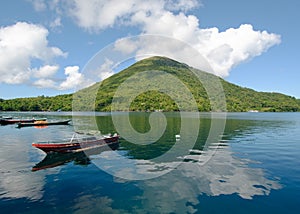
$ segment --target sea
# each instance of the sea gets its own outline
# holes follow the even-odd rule
[[[300,113],[264,113],[256,112],[234,113],[200,113],[178,112],[171,113],[155,112],[150,113],[134,112],[118,112],[114,113],[86,112],[0,112],[0,116],[9,116],[21,118],[46,118],[53,121],[72,119],[71,125],[17,128],[16,124],[0,126],[0,213],[7,213],[123,213],[231,213],[267,214],[300,213]],[[119,147],[90,153],[60,154],[47,154],[31,145],[35,142],[47,142],[75,138],[82,135],[100,134],[120,134]]]

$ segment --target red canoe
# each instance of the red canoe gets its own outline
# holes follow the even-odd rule
[[[91,149],[79,152],[59,153],[58,152],[48,153],[47,154],[44,159],[35,165],[32,169],[32,171],[36,171],[44,169],[51,168],[65,164],[73,161],[78,165],[87,165],[91,163],[90,155],[97,155],[105,151],[109,151],[118,149],[119,144],[117,143],[113,143],[115,144],[107,144],[107,146],[103,146],[95,148],[96,149]]]
[[[69,140],[60,141],[44,142],[36,143],[32,143],[32,147],[33,146],[47,153],[51,153],[55,152],[60,153],[70,153],[80,152],[105,146],[110,146],[119,142],[119,135],[115,134],[114,136],[99,136],[85,137],[81,138],[73,137]]]

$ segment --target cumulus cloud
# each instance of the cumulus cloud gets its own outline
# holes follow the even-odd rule
[[[66,78],[65,80],[59,80],[56,76],[60,68],[59,65],[51,64],[55,57],[66,57],[67,53],[63,52],[60,48],[49,46],[47,38],[48,34],[48,30],[42,26],[23,22],[17,22],[16,24],[0,28],[0,83],[15,84],[31,84],[40,88],[51,88],[61,90],[66,90],[77,87],[80,84],[85,83],[84,76],[79,71],[79,66],[67,66],[64,73]],[[44,65],[36,67],[32,63],[34,61]]]
[[[55,80],[42,78],[37,80],[32,84],[35,86],[39,88],[56,88],[56,82],[54,81]]]
[[[115,23],[117,19],[127,15],[131,11],[134,4],[134,0],[123,1],[113,0],[109,1],[101,0],[86,1],[80,0],[74,0],[73,5],[70,11],[72,16],[75,18],[78,25],[85,28],[94,29],[103,29],[108,27],[112,27]]]
[[[52,77],[51,71],[52,72],[55,70],[56,66],[50,67],[52,66],[44,66],[35,72],[37,76],[38,75],[39,79],[38,79],[32,83],[35,86],[39,88],[49,88],[59,90],[67,90],[76,88],[80,88],[80,89],[88,86],[92,84],[93,82],[87,80],[84,76],[79,70],[79,66],[68,66],[64,68],[64,73],[67,79],[63,80],[59,80],[56,78]],[[42,76],[39,72],[44,71],[42,70],[46,71]]]
[[[32,70],[33,74],[36,78],[44,78],[53,76],[59,69],[59,66],[55,65],[46,65],[44,66],[43,66],[38,69],[36,69],[36,68]]]
[[[77,86],[80,85],[84,82],[84,78],[82,74],[79,71],[79,67],[77,66],[69,66],[65,68],[65,72],[64,72],[67,77],[66,80],[61,83],[58,88],[61,90],[65,90],[70,89],[75,87],[73,86]]]
[[[140,23],[143,27],[143,32],[146,34],[155,34],[167,36],[186,42],[199,51],[199,53],[203,55],[210,64],[216,75],[224,77],[228,76],[231,69],[241,63],[260,55],[271,47],[281,42],[280,36],[275,34],[264,31],[255,31],[252,25],[248,24],[243,24],[237,28],[231,28],[221,33],[217,28],[200,29],[198,18],[192,15],[187,15],[180,13],[176,15],[168,11],[163,11],[160,16],[154,16],[148,17],[143,13],[138,13],[133,16],[132,20],[137,23]],[[168,52],[172,52],[171,48]]]
[[[241,63],[260,55],[271,47],[280,43],[281,39],[279,35],[264,31],[254,30],[252,25],[248,24],[243,24],[236,28],[231,28],[221,32],[216,28],[201,29],[199,23],[199,19],[193,15],[187,15],[188,11],[197,7],[201,6],[201,2],[194,0],[182,1],[184,0],[171,0],[163,1],[159,0],[147,1],[130,0],[123,3],[114,1],[92,0],[94,1],[73,0],[70,9],[71,16],[75,19],[79,26],[92,31],[97,30],[103,30],[109,27],[120,25],[136,26],[140,28],[142,34],[151,34],[167,36],[186,42],[199,51],[206,59],[210,64],[213,69],[215,74],[223,77],[228,76],[231,69]],[[170,45],[161,47],[162,52],[172,52],[174,47]],[[140,47],[129,46],[123,42],[123,47],[119,46],[123,51],[126,46],[129,47],[129,51]],[[145,50],[150,48],[143,44]],[[163,50],[163,48],[171,48],[168,50]],[[192,64],[197,64],[197,62],[192,62]],[[148,44],[153,46],[153,43]],[[146,52],[141,50],[139,52]]]
[[[25,83],[30,79],[32,75],[42,76],[49,72],[49,71],[53,72],[57,71],[57,67],[46,64],[56,57],[64,57],[67,55],[61,49],[54,47],[49,46],[47,38],[48,34],[48,30],[41,26],[27,23],[25,22],[19,22],[15,24],[10,26],[0,28],[0,73],[1,77],[0,82],[4,83],[15,84]],[[31,60],[35,60],[45,64],[46,65],[38,70],[35,68],[31,68]]]
[[[241,63],[260,55],[267,50],[273,46],[279,44],[281,40],[280,36],[275,34],[264,31],[255,31],[252,25],[248,24],[244,24],[237,28],[230,28],[223,32],[221,32],[216,28],[207,29],[203,30],[199,29],[197,33],[198,35],[198,41],[195,46],[203,55],[209,62],[214,69],[217,74],[223,77],[229,75],[229,71],[234,67]]]
[[[82,0],[72,0],[71,6],[69,11],[71,16],[75,19],[77,24],[82,27],[91,30],[100,30],[104,29],[108,27],[112,27],[116,24],[133,24],[131,18],[136,14],[141,12],[145,12],[148,16],[152,16],[156,14],[165,9],[169,9],[178,11],[181,10],[188,11],[186,10],[192,9],[199,5],[198,1],[194,0],[173,0],[163,1],[159,0],[145,1],[133,0],[123,1],[113,0],[109,1],[101,0],[86,1]]]
[[[189,49],[179,45],[174,40],[184,41],[200,53],[210,66],[204,66],[206,71],[211,72],[222,77],[228,76],[231,69],[240,64],[262,54],[281,42],[280,35],[254,29],[251,24],[243,24],[236,28],[230,28],[221,32],[217,27],[204,29],[200,27],[199,20],[196,16],[188,14],[189,11],[202,6],[201,1],[195,0],[163,0],[142,1],[136,0],[120,1],[114,0],[110,1],[100,0],[85,1],[81,0],[71,0],[64,4],[57,0],[50,3],[43,0],[31,0],[35,9],[41,11],[48,9],[55,12],[57,16],[55,20],[49,24],[52,29],[62,25],[60,17],[66,14],[72,17],[79,26],[91,32],[99,31],[118,26],[123,26],[137,27],[142,35],[159,35],[174,38],[168,42],[155,44],[155,39],[144,38],[143,40],[135,41],[124,39],[117,41],[114,49],[126,54],[135,53],[138,60],[143,56],[152,54],[168,56],[197,68],[202,68],[199,59],[190,55]],[[65,72],[66,80],[56,83],[52,77],[59,68],[47,63],[53,58],[59,56],[67,56],[58,47],[49,47],[47,39],[48,31],[43,27],[26,23],[18,23],[15,25],[1,28],[0,65],[1,82],[10,83],[22,83],[29,81],[31,77],[37,78],[35,84],[41,86],[46,86],[62,90],[69,88],[73,85],[85,82],[84,77],[79,71],[73,68],[73,72]],[[25,41],[19,47],[15,47],[12,42],[4,47],[3,43],[6,39],[1,35],[7,35],[9,29],[21,29],[27,27],[26,31],[17,33],[13,41],[23,41],[17,35],[28,35],[29,41]],[[114,60],[106,59],[100,69],[101,81],[114,73],[111,69]],[[31,61],[34,59],[42,60],[44,66],[37,68],[31,68]],[[35,38],[28,32],[38,32]],[[15,52],[17,48],[22,51]]]

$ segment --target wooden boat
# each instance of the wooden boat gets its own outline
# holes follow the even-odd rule
[[[71,120],[66,120],[62,121],[51,121],[53,122],[47,121],[37,121],[25,123],[20,122],[19,124],[18,122],[17,128],[25,127],[34,126],[42,126],[57,125],[68,125]]]
[[[91,163],[90,157],[88,156],[99,154],[104,151],[115,150],[117,149],[119,145],[118,143],[113,143],[115,144],[109,144],[109,145],[96,148],[90,149],[86,152],[83,151],[79,152],[60,153],[56,152],[48,153],[47,154],[44,159],[35,165],[32,169],[32,171],[36,171],[59,166],[63,165],[70,162],[74,162],[75,165],[87,165]]]
[[[100,136],[82,137],[78,138],[75,134],[70,140],[54,141],[46,142],[32,143],[32,147],[33,146],[37,148],[40,149],[46,153],[54,153],[52,152],[61,153],[73,153],[86,151],[103,147],[108,146],[112,146],[119,143],[119,135],[116,134],[112,136],[111,135],[107,136]]]
[[[5,120],[9,119],[12,119],[14,117],[8,116],[0,116],[0,120],[7,119]]]
[[[39,119],[34,118],[30,119],[0,119],[0,124],[2,125],[6,125],[20,123],[33,123],[39,121],[46,121],[46,118],[41,118]]]

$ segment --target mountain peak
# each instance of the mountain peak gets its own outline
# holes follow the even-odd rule
[[[146,58],[139,61],[134,64],[134,66],[165,66],[181,68],[189,68],[189,66],[184,63],[179,62],[169,58],[162,56],[151,56],[153,57]]]

